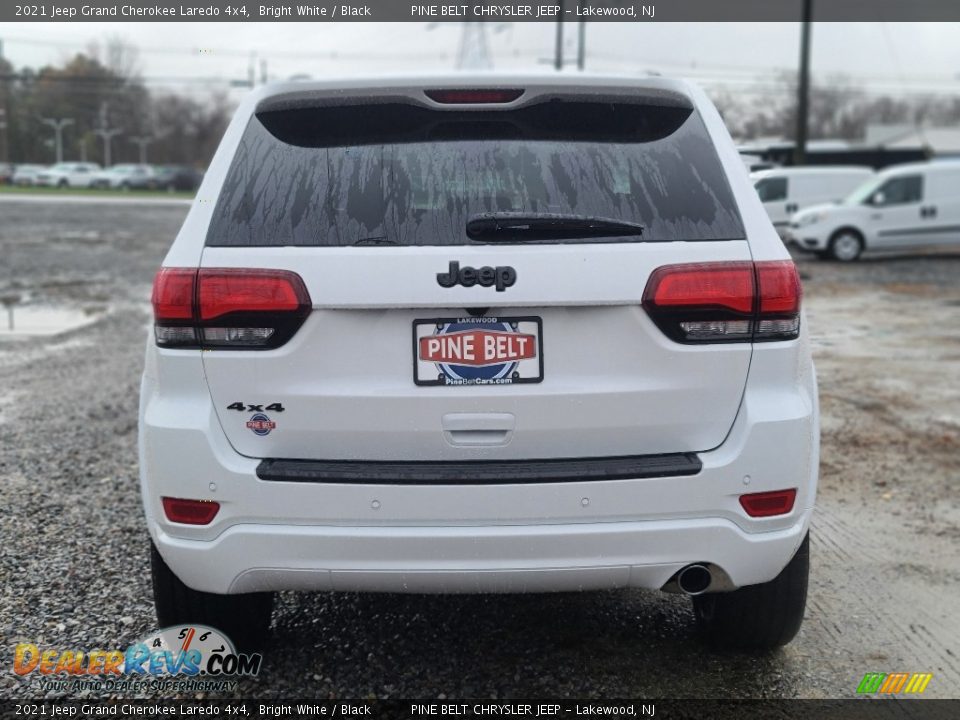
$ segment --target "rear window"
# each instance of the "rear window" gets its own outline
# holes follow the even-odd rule
[[[260,113],[250,120],[222,188],[206,240],[212,246],[474,245],[464,230],[469,219],[485,213],[546,213],[607,218],[643,224],[642,236],[545,240],[549,242],[619,242],[731,240],[744,238],[744,229],[724,172],[700,116],[686,106],[553,100],[513,110],[441,111],[401,103],[280,110]]]

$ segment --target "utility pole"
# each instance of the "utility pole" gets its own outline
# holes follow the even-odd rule
[[[585,68],[585,31],[586,21],[580,20],[578,28],[578,44],[577,65],[578,71],[583,71]],[[578,6],[582,5],[582,0],[578,0]]]
[[[55,140],[56,162],[59,163],[63,162],[63,146],[62,137],[64,128],[74,123],[74,120],[69,118],[62,118],[58,119],[52,118],[40,118],[41,122],[53,128],[55,133]]]
[[[149,136],[130,137],[129,139],[131,143],[138,145],[139,149],[139,164],[147,164],[147,147],[155,140]]]
[[[9,161],[8,148],[8,127],[6,117],[6,108],[1,106],[0,107],[0,160]],[[5,104],[5,93],[2,100]]]
[[[813,4],[813,0],[802,0],[803,5],[802,16],[799,79],[798,83],[797,116],[796,134],[793,160],[795,165],[802,165],[805,161],[808,136],[809,96],[810,46]]]
[[[260,81],[261,85],[268,84],[267,59],[264,58],[260,60]]]
[[[4,161],[9,161],[8,131],[7,116],[7,98],[8,94],[7,85],[7,81],[3,80],[0,84],[0,139],[2,139],[2,153],[0,156]],[[3,60],[3,42],[0,38],[0,60]]]
[[[488,39],[488,30],[498,34],[509,28],[511,23],[478,22],[448,23],[433,22],[426,25],[426,30],[431,31],[439,28],[460,25],[461,31],[454,67],[458,70],[484,70],[494,68],[493,57],[490,51]]]
[[[556,28],[555,57],[554,65],[556,71],[562,71],[564,63],[563,54],[563,30],[564,0],[559,0],[559,13]]]

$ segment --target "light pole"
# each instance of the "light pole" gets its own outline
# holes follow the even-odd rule
[[[55,132],[56,163],[63,163],[63,151],[62,134],[64,128],[74,123],[74,119],[64,118],[59,119],[51,118],[40,118],[41,122],[53,128]]]
[[[155,140],[149,136],[138,136],[129,138],[129,141],[139,146],[139,160],[140,164],[147,164],[147,147]]]
[[[104,145],[104,168],[111,166],[111,141],[114,136],[122,132],[122,129],[112,129],[103,128],[95,130],[93,132],[102,138]]]

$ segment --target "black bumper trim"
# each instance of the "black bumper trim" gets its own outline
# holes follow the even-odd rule
[[[257,467],[257,477],[265,481],[364,484],[437,485],[547,483],[634,479],[696,475],[702,468],[702,463],[696,453],[676,453],[670,454],[610,457],[493,461],[376,461],[263,459]]]

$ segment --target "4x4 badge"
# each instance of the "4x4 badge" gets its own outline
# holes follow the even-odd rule
[[[512,266],[499,266],[495,267],[487,266],[476,268],[468,266],[461,268],[458,261],[450,261],[448,273],[437,273],[437,283],[443,287],[450,288],[458,284],[468,287],[479,284],[485,287],[496,286],[496,290],[500,292],[515,284],[517,277],[517,271]]]

